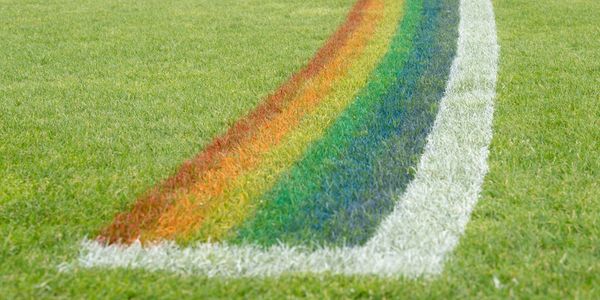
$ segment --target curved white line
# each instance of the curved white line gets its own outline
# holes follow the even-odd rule
[[[314,273],[327,272],[343,274],[373,274],[383,276],[402,275],[414,277],[441,273],[447,255],[456,245],[466,226],[472,210],[476,203],[487,168],[488,147],[492,134],[493,103],[495,92],[499,48],[497,42],[493,8],[490,0],[461,0],[460,5],[460,17],[457,53],[452,65],[449,82],[416,175],[404,194],[400,195],[395,209],[383,222],[373,238],[365,246],[353,248],[325,248],[311,252],[282,245],[265,250],[252,246],[234,246],[204,243],[190,248],[181,248],[170,241],[143,248],[139,243],[128,246],[104,246],[94,241],[84,240],[77,265],[84,267],[122,267],[204,274],[211,276],[273,276],[290,272],[307,272]]]

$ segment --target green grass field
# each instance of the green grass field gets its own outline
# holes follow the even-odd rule
[[[78,269],[59,273],[59,265],[77,258],[81,238],[94,235],[137,196],[173,172],[180,163],[191,156],[301,67],[343,20],[353,0],[267,1],[83,1],[0,1],[0,237],[0,298],[246,298],[399,298],[600,298],[600,47],[600,2],[593,0],[555,1],[498,0],[494,3],[501,53],[492,145],[484,191],[461,242],[440,277],[419,280],[364,277],[298,275],[267,279],[218,279],[139,270]]]

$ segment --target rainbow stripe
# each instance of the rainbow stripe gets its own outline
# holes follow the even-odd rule
[[[62,265],[61,270],[69,270],[72,266],[120,268],[137,268],[224,277],[262,277],[293,273],[327,273],[331,274],[423,277],[440,274],[450,252],[456,247],[478,198],[487,168],[488,148],[491,140],[493,112],[499,55],[493,9],[491,0],[459,0],[458,36],[455,51],[450,41],[453,31],[440,25],[451,23],[455,12],[452,0],[411,0],[406,3],[404,16],[392,41],[403,39],[405,44],[390,43],[389,50],[369,77],[369,81],[320,137],[300,151],[301,158],[269,180],[275,184],[257,198],[249,198],[246,215],[221,234],[223,242],[200,242],[183,247],[171,239],[148,244],[136,240],[131,244],[109,243],[109,235],[99,240],[83,240],[77,263]],[[349,247],[337,246],[340,240],[321,227],[314,229],[310,221],[320,224],[332,224],[329,228],[366,219],[354,209],[348,213],[348,201],[338,205],[333,216],[340,215],[344,217],[316,218],[314,211],[328,211],[327,205],[335,205],[319,194],[337,190],[322,185],[321,179],[337,173],[332,186],[344,181],[346,163],[331,162],[330,159],[369,162],[371,155],[386,165],[390,163],[388,154],[400,155],[408,150],[392,152],[417,143],[407,143],[402,134],[412,132],[411,138],[424,132],[413,129],[424,126],[428,119],[412,118],[401,126],[392,118],[398,115],[408,119],[408,112],[420,116],[433,114],[436,109],[437,114],[429,133],[414,175],[404,190],[401,178],[375,177],[381,173],[365,172],[373,183],[362,185],[363,189],[389,187],[387,201],[395,203],[390,212],[371,210],[374,221],[367,217],[367,227],[378,222],[377,217],[382,218],[377,228],[363,244]],[[424,74],[444,74],[444,53],[456,51],[450,69],[443,97],[437,106],[435,89],[420,88],[429,97],[416,98],[418,88],[408,94],[407,87],[436,87],[438,81],[423,75],[417,79],[408,80],[414,56],[432,61],[415,68]],[[306,219],[304,237],[315,239],[300,241],[297,228],[281,230],[281,220],[293,220],[302,216]],[[199,238],[214,229],[220,222],[214,210],[190,239]],[[373,128],[370,120],[379,120],[387,124],[376,128],[397,128],[386,134],[364,134],[360,128]],[[362,153],[349,145],[369,145],[374,139],[378,144],[375,153],[349,158],[343,155]],[[368,209],[386,202],[381,196],[356,202]],[[369,234],[368,230],[355,227],[346,237]],[[434,35],[428,35],[422,24],[429,24],[438,29]],[[429,111],[411,99],[428,99]],[[288,244],[280,243],[266,247],[274,237],[285,239]],[[333,246],[310,249],[311,242]],[[348,178],[356,180],[349,188],[360,187],[362,182],[355,177]],[[403,107],[382,104],[394,99]],[[271,224],[256,221],[269,216]],[[426,113],[408,109],[415,107],[424,108]],[[384,168],[364,167],[368,170],[385,170]],[[208,227],[208,220],[213,220],[213,227]],[[231,241],[251,243],[238,245]],[[362,242],[358,239],[349,241],[358,244]],[[397,147],[389,147],[389,143],[397,143]],[[388,119],[380,117],[382,110]],[[281,198],[282,190],[289,194]],[[248,171],[249,179],[256,178]],[[294,186],[301,179],[306,182]],[[225,203],[236,202],[225,198]],[[292,210],[299,207],[312,209]],[[421,49],[422,55],[414,50]],[[232,206],[222,206],[226,210]]]
[[[180,242],[203,241],[228,241],[238,243],[256,243],[267,246],[283,241],[288,244],[317,245],[362,245],[370,238],[379,224],[394,207],[394,195],[402,192],[412,178],[445,90],[455,52],[458,33],[458,0],[407,0],[403,2],[388,0],[361,0],[355,4],[345,22],[304,69],[295,75],[251,114],[237,122],[225,135],[216,139],[194,159],[183,165],[177,174],[139,199],[131,211],[119,215],[102,232],[99,239],[110,243],[172,239]]]

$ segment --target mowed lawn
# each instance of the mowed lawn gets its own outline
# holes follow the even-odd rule
[[[128,207],[138,195],[173,172],[180,163],[190,157],[309,60],[312,55],[343,20],[353,1],[175,1],[0,1],[0,298],[106,298],[257,297],[276,298],[299,297],[319,298],[358,297],[387,298],[407,297],[426,298],[470,297],[485,298],[600,298],[600,55],[600,2],[593,0],[555,1],[503,0],[494,1],[501,55],[493,140],[484,191],[465,234],[441,276],[426,280],[300,275],[266,279],[218,279],[139,270],[76,269],[59,273],[60,264],[76,260],[81,239],[96,234],[116,213]]]

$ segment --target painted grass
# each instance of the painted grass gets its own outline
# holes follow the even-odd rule
[[[315,78],[327,68],[331,68],[330,63],[340,52],[340,47],[346,46],[361,25],[365,25],[365,13],[375,2],[368,0],[360,0],[354,5],[345,21],[320,49],[302,70],[296,73],[248,114],[234,123],[224,134],[215,138],[195,157],[183,163],[176,173],[137,199],[131,210],[117,215],[111,224],[102,230],[99,240],[111,243],[118,242],[123,242],[127,243],[139,238],[143,232],[156,226],[161,215],[175,204],[177,199],[197,189],[198,181],[208,180],[206,174],[218,167],[230,155],[239,149],[273,118],[283,112],[298,95],[307,85],[323,79]]]
[[[448,75],[456,47],[458,2],[446,1],[424,1],[421,20],[413,39],[414,46],[404,67],[397,70],[396,79],[387,92],[370,107],[361,109],[353,109],[333,127],[326,140],[317,146],[310,155],[319,157],[328,152],[336,153],[323,157],[323,161],[313,162],[314,158],[308,157],[308,165],[299,165],[311,171],[297,170],[291,182],[282,182],[271,198],[264,201],[266,208],[241,232],[241,237],[249,242],[256,241],[264,245],[273,245],[281,241],[287,244],[338,245],[357,245],[365,243],[384,217],[393,209],[395,197],[391,195],[403,191],[421,155],[426,138],[437,112],[437,104],[446,88]],[[332,143],[345,134],[352,140],[345,143]],[[313,189],[306,189],[303,184],[309,180],[315,182],[307,185]],[[310,170],[316,166],[324,166],[319,170]],[[404,43],[400,32],[398,43]],[[361,98],[357,105],[366,105]],[[404,53],[400,52],[396,54],[402,57]],[[345,128],[350,125],[358,128]],[[302,177],[303,173],[310,176]]]
[[[228,201],[222,201],[223,205],[212,210],[199,232],[192,237],[191,241],[206,240],[210,238],[212,241],[221,240],[231,234],[232,229],[242,223],[258,209],[265,200],[259,196],[273,186],[283,173],[300,160],[312,143],[323,137],[327,129],[335,120],[352,102],[365,84],[369,82],[373,71],[390,46],[390,40],[393,35],[399,21],[404,14],[404,2],[396,1],[385,1],[380,22],[372,36],[363,53],[351,62],[343,77],[338,80],[331,88],[331,93],[324,95],[320,104],[297,125],[295,129],[286,136],[279,145],[260,157],[264,164],[258,168],[236,179],[230,188],[221,197]]]
[[[322,139],[309,147],[301,160],[288,172],[282,175],[281,181],[263,196],[269,204],[263,204],[257,215],[247,221],[231,235],[234,242],[257,242],[265,245],[264,237],[273,233],[264,230],[281,226],[285,218],[290,219],[295,218],[293,214],[286,216],[281,212],[285,209],[289,212],[298,213],[296,208],[289,198],[300,198],[304,195],[314,194],[317,189],[322,188],[318,185],[320,176],[332,168],[334,158],[347,147],[353,136],[360,134],[359,127],[364,120],[363,116],[368,115],[369,111],[385,94],[396,79],[395,72],[402,69],[407,60],[412,47],[415,30],[421,21],[422,1],[406,1],[404,17],[397,28],[389,49],[377,68],[371,76],[372,80],[363,88],[354,101],[339,117]],[[296,192],[302,196],[295,196]]]
[[[114,43],[102,43],[96,36],[111,33],[98,23],[105,22],[139,27],[131,39],[140,39],[138,44],[116,43],[124,48],[132,47],[156,60],[170,57],[156,54],[160,46],[139,32],[161,32],[151,25],[172,24],[154,16],[147,17],[149,7],[160,6],[153,14],[186,14],[195,12],[189,7],[177,10],[157,2],[143,2],[112,7],[104,3],[68,4],[7,4],[1,14],[3,45],[0,52],[1,76],[0,97],[1,105],[0,182],[1,199],[0,218],[0,294],[8,298],[20,297],[73,298],[168,298],[197,297],[330,298],[335,297],[390,298],[401,296],[420,298],[477,297],[494,298],[600,298],[599,256],[600,233],[597,219],[600,169],[599,102],[600,55],[598,51],[600,2],[591,0],[538,2],[521,0],[502,0],[495,3],[501,50],[501,64],[495,120],[495,133],[491,151],[490,170],[481,199],[453,260],[439,279],[432,281],[385,280],[369,277],[310,276],[285,277],[275,280],[211,280],[197,276],[184,277],[168,273],[124,270],[78,270],[73,273],[58,273],[55,265],[77,257],[78,241],[107,221],[131,199],[174,169],[178,163],[199,149],[191,144],[209,140],[218,130],[199,140],[198,135],[205,124],[181,132],[175,137],[162,133],[171,120],[147,115],[152,111],[169,111],[167,99],[174,101],[173,95],[190,95],[188,82],[154,80],[154,90],[142,83],[161,73],[133,67],[141,63],[133,55],[120,72],[114,70]],[[74,110],[79,102],[91,107],[90,99],[104,99],[125,94],[114,87],[114,82],[124,82],[119,87],[155,93],[158,97],[123,99],[121,103],[131,132],[93,145],[84,137],[100,132],[123,131],[115,119],[97,123],[109,115],[97,109],[71,113],[72,118],[61,123],[46,116],[62,115],[58,108]],[[67,39],[71,30],[84,33],[80,46],[96,43],[90,53],[102,53],[103,49],[113,56],[85,56],[71,43],[61,45],[70,55],[62,60],[63,69],[49,63],[57,58],[50,49],[55,41]],[[47,85],[41,80],[30,80],[10,87],[7,83],[33,76],[57,77],[68,68],[84,73],[76,77],[86,81],[77,89],[60,89],[67,79]],[[333,19],[320,15],[325,11],[302,6],[301,12],[315,12],[314,19],[304,24],[304,30],[317,30],[316,22],[326,22],[332,31],[336,25]],[[23,42],[5,30],[17,19],[22,35],[38,41]],[[258,2],[283,13],[301,2],[286,1],[286,5]],[[266,37],[255,45],[263,50],[249,56],[267,52],[274,47]],[[168,121],[156,130],[136,131],[159,120]],[[99,72],[97,86],[84,76],[86,72]],[[43,35],[25,34],[41,30],[37,23],[51,24]],[[323,32],[310,49],[315,50],[331,32]],[[280,83],[294,68],[287,65],[280,70]],[[223,104],[205,103],[214,110],[198,110],[209,116]],[[240,12],[264,16],[262,9],[254,11],[250,5]],[[189,43],[189,55],[196,61],[196,43]],[[62,134],[59,129],[71,122],[74,129]],[[122,80],[126,70],[134,73],[134,79]],[[171,109],[177,117],[189,109]],[[298,55],[273,51],[290,59]],[[279,83],[273,83],[262,90],[265,94]],[[346,11],[337,11],[337,21],[341,21]],[[164,36],[182,36],[177,29]],[[96,106],[108,110],[106,102],[99,101]],[[290,33],[282,28],[277,40]],[[226,22],[216,13],[203,21],[213,18]],[[234,54],[208,59],[226,60]],[[295,61],[296,70],[305,61]],[[116,14],[113,9],[129,7]],[[152,150],[139,141],[154,145]],[[190,71],[183,62],[179,68]],[[153,164],[135,168],[147,161]],[[194,38],[208,34],[196,32]],[[203,18],[188,18],[189,23]],[[134,103],[145,103],[138,109]]]

